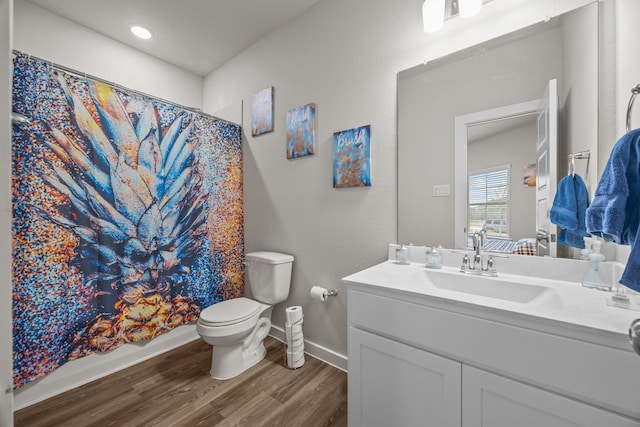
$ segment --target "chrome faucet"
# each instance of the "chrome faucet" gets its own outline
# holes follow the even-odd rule
[[[474,270],[476,265],[479,265],[482,270],[482,253],[484,250],[486,239],[486,232],[483,226],[483,229],[473,234],[473,245],[475,253],[474,258]]]
[[[478,232],[474,233],[472,237],[474,250],[473,263],[472,263],[467,254],[464,254],[460,271],[464,273],[479,274],[488,275],[494,277],[498,275],[493,255],[489,255],[485,268],[483,265],[483,252],[485,247],[486,237],[486,231],[484,228]]]

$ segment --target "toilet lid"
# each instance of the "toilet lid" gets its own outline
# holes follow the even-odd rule
[[[213,326],[222,326],[239,323],[250,318],[259,312],[261,305],[257,302],[247,298],[241,297],[214,304],[202,311],[199,318],[202,323]]]

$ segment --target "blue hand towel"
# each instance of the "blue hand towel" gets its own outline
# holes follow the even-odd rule
[[[629,132],[619,139],[612,151],[599,183],[592,203],[587,212],[587,231],[592,234],[620,244],[628,244],[632,246],[630,257],[620,282],[629,288],[640,291],[640,243],[638,239],[638,231],[640,224],[640,166],[638,156],[640,148],[640,128]]]
[[[550,213],[550,219],[552,223],[557,224],[561,229],[557,239],[560,244],[566,245],[582,249],[584,246],[584,241],[583,237],[588,236],[586,229],[585,217],[588,204],[588,193],[583,180],[579,175],[574,174],[564,177],[559,183]]]
[[[577,216],[577,198],[576,198],[574,181],[572,176],[567,176],[562,179],[558,185],[550,213],[550,221],[564,229],[575,229],[578,227]]]

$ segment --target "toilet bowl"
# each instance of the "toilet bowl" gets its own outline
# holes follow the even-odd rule
[[[203,340],[214,347],[210,374],[215,378],[222,380],[232,378],[253,366],[264,358],[266,352],[263,342],[271,328],[271,315],[272,307],[247,298],[242,297],[215,304],[204,310],[201,314],[196,326],[196,330]]]
[[[233,378],[261,361],[267,353],[263,343],[270,330],[273,305],[287,299],[290,285],[292,256],[271,252],[246,253],[247,276],[252,294],[256,300],[245,297],[236,298],[214,304],[202,311],[196,325],[197,332],[204,341],[213,346],[213,352],[210,375],[221,380]]]

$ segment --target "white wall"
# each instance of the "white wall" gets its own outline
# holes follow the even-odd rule
[[[640,1],[634,0],[616,0],[616,53],[617,75],[616,83],[617,103],[617,138],[625,134],[626,111],[631,93],[631,88],[640,82],[640,59],[638,41],[640,37]],[[640,128],[640,99],[636,99],[633,110],[632,121],[632,128]],[[610,146],[613,147],[613,141]]]
[[[163,99],[188,107],[202,108],[202,78],[90,30],[23,0],[16,0],[14,14],[14,49],[75,70]]]
[[[9,427],[13,425],[12,406],[13,395],[11,391],[13,366],[12,361],[12,316],[11,279],[11,245],[6,243],[11,241],[11,161],[10,98],[10,77],[11,57],[9,53],[11,49],[11,33],[13,0],[0,0],[0,58],[0,242],[4,242],[0,247],[0,414],[0,427]]]
[[[22,0],[16,0],[14,14],[14,48],[18,50],[69,68],[113,82],[117,84],[185,106],[201,108],[203,91],[202,78],[128,47],[123,44],[98,34]],[[17,390],[14,394],[14,405],[17,410],[41,400],[128,366],[198,338],[194,324],[180,327],[150,341],[124,345],[111,352],[92,355],[67,363],[52,373]],[[5,204],[5,176],[10,170],[10,160],[9,147],[2,145],[0,157],[6,165],[0,168],[2,175],[2,186],[0,197],[3,203],[0,213],[3,224],[0,241],[8,241],[4,224],[10,220],[5,216],[10,207]],[[9,268],[9,246],[0,246],[0,272]],[[10,299],[2,298],[2,304],[10,303]],[[0,111],[0,117],[7,117]],[[1,283],[11,283],[2,279]],[[8,313],[3,309],[0,313]],[[11,324],[5,320],[4,324]]]
[[[275,324],[282,328],[285,306],[302,305],[305,313],[304,326],[305,339],[340,356],[346,355],[347,331],[346,294],[341,277],[386,259],[386,245],[396,239],[397,168],[396,147],[396,76],[399,71],[526,26],[590,2],[586,0],[497,0],[486,4],[481,14],[469,20],[453,19],[439,32],[431,35],[422,32],[421,11],[422,0],[371,1],[365,0],[322,0],[296,20],[266,37],[210,75],[205,80],[204,111],[213,112],[244,100],[244,124],[250,121],[249,102],[255,92],[271,85],[275,86],[275,131],[252,139],[245,131],[245,233],[247,251],[262,249],[277,250],[293,254],[296,258],[289,300],[277,307],[273,316]],[[333,132],[371,123],[372,141],[373,185],[369,188],[334,190],[331,185]],[[286,160],[284,118],[286,111],[310,102],[317,103],[317,154],[309,158]],[[308,300],[309,290],[313,284],[339,289],[339,296],[322,304]]]
[[[615,27],[614,43],[615,73],[614,85],[610,80],[603,82],[604,90],[614,88],[614,99],[606,98],[606,100],[615,103],[615,132],[600,140],[599,155],[600,170],[604,168],[615,143],[626,131],[626,119],[627,107],[631,94],[631,88],[640,83],[640,55],[638,55],[638,42],[640,35],[640,2],[636,0],[616,0],[614,13]],[[636,97],[631,118],[631,129],[640,128],[640,97]],[[630,246],[616,245],[616,260],[626,262],[630,253]]]

